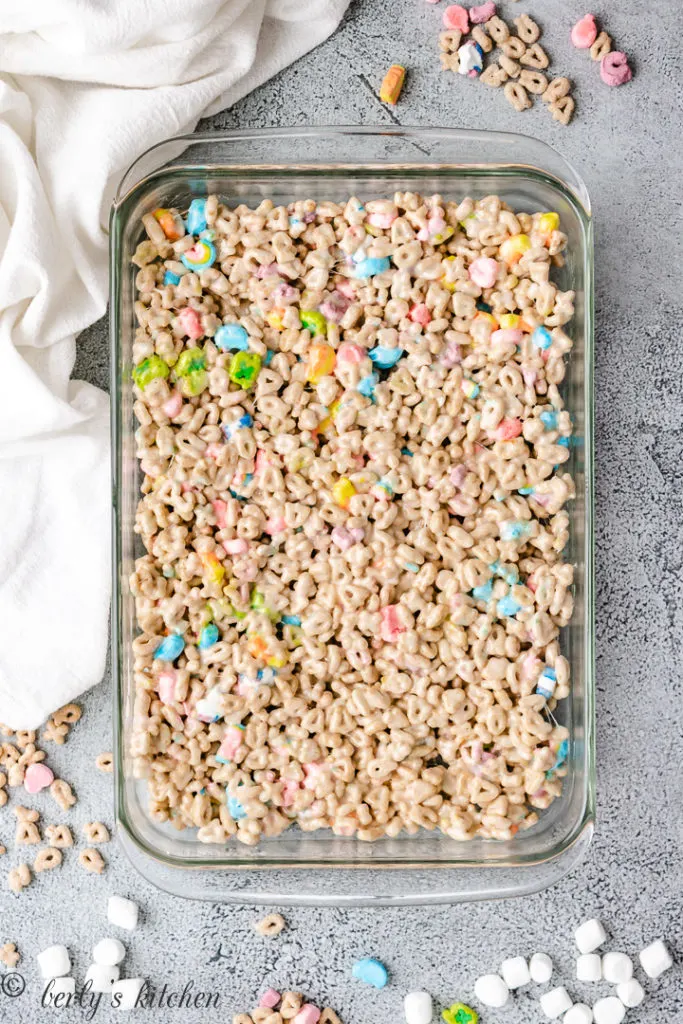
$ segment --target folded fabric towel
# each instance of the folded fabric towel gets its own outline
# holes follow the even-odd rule
[[[3,379],[0,421],[0,723],[27,730],[102,678],[106,658],[110,575],[110,487],[108,398],[99,388],[69,379],[75,361],[75,336],[105,313],[107,293],[107,227],[109,206],[123,172],[141,152],[158,141],[194,127],[200,117],[230,105],[331,35],[350,0],[111,0],[36,0],[0,6],[0,361]]]

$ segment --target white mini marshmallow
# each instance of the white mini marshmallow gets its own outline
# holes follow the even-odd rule
[[[513,990],[523,986],[529,983],[531,978],[527,962],[522,956],[505,959],[501,966],[501,974],[509,989]]]
[[[71,969],[71,964],[68,952],[65,946],[61,945],[54,945],[47,948],[36,957],[43,979],[50,979],[68,975]]]
[[[553,967],[553,963],[550,957],[544,953],[536,953],[531,958],[529,965],[531,979],[538,984],[544,984],[548,982],[552,975]]]
[[[581,924],[575,931],[575,940],[580,953],[585,954],[593,952],[605,942],[607,936],[604,928],[599,920],[595,919],[589,919]]]
[[[625,1006],[629,1008],[637,1007],[643,1001],[645,994],[643,989],[639,982],[635,979],[631,979],[616,986],[616,995]]]
[[[503,979],[498,975],[494,974],[490,974],[479,977],[475,983],[475,993],[480,1002],[487,1006],[495,1008],[499,1008],[505,1005],[509,997],[509,990],[507,985]]]
[[[417,991],[406,994],[404,1001],[404,1012],[406,1024],[431,1024],[433,1017],[432,997],[427,991]]]
[[[69,1004],[68,997],[75,995],[75,979],[71,977],[57,977],[49,980],[44,990],[42,1000],[44,1006],[55,1006],[55,1008],[66,1008]]]
[[[129,930],[134,930],[138,922],[138,906],[131,900],[118,896],[110,896],[108,902],[108,919],[111,924]]]
[[[540,996],[541,1007],[546,1016],[551,1019],[556,1019],[572,1007],[572,1001],[564,987],[558,987]]]
[[[96,964],[111,966],[118,964],[124,959],[126,952],[125,946],[118,939],[110,938],[105,938],[96,944],[93,950],[93,959]]]
[[[618,998],[612,996],[598,1000],[593,1007],[593,1012],[595,1024],[621,1024],[626,1012],[624,1005]]]
[[[602,962],[599,954],[592,953],[590,954],[584,954],[578,957],[576,963],[576,976],[578,980],[589,982],[595,982],[601,980],[602,976]]]
[[[90,966],[86,974],[85,981],[86,987],[90,982],[89,990],[94,993],[111,993],[113,985],[119,978],[120,970],[118,966],[110,966],[95,963]]]
[[[130,1010],[135,1009],[138,997],[145,983],[144,979],[137,978],[135,979],[123,979],[116,981],[112,987],[111,994],[111,1004],[113,1008],[124,1010]]]
[[[602,971],[604,980],[611,984],[618,984],[629,981],[633,974],[633,965],[631,960],[626,954],[618,952],[611,952],[604,954],[602,960]]]
[[[583,1003],[578,1003],[573,1005],[565,1015],[563,1019],[563,1024],[592,1024],[594,1018],[592,1009],[587,1005]]]
[[[671,967],[673,963],[671,956],[666,946],[663,941],[657,940],[641,951],[639,955],[639,959],[642,967],[645,972],[650,978],[655,979]]]

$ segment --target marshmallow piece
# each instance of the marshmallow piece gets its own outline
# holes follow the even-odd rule
[[[617,952],[611,952],[604,955],[602,959],[602,971],[604,980],[611,984],[618,984],[626,982],[630,980],[633,974],[633,965],[631,960],[626,954]]]
[[[433,1018],[432,997],[427,991],[417,991],[406,994],[404,1001],[404,1012],[406,1024],[431,1024]]]
[[[126,951],[125,947],[120,940],[111,938],[106,938],[97,943],[93,950],[93,959],[95,964],[110,966],[116,965],[124,959]]]
[[[616,995],[627,1008],[633,1008],[638,1006],[643,1001],[645,994],[643,988],[637,980],[632,978],[628,981],[618,984],[616,988]]]
[[[68,952],[65,946],[61,945],[54,945],[47,948],[36,957],[43,979],[47,980],[68,975],[71,969],[71,964]]]
[[[110,993],[114,984],[119,979],[120,969],[116,966],[111,966],[94,963],[88,969],[85,979],[85,985],[89,987],[89,991],[96,993]]]
[[[479,1001],[488,1007],[499,1008],[503,1006],[507,1003],[509,995],[509,990],[507,984],[499,975],[494,974],[490,974],[479,977],[475,983],[475,993]]]
[[[134,930],[138,922],[138,906],[132,901],[119,896],[110,896],[108,902],[108,909],[107,914],[109,923],[127,930]]]
[[[540,996],[541,1007],[543,1011],[549,1019],[556,1019],[572,1007],[572,1001],[564,987],[558,987]]]
[[[592,982],[600,981],[602,977],[602,962],[599,954],[594,953],[579,955],[576,964],[576,976],[579,981]]]
[[[529,965],[531,980],[538,984],[544,984],[548,982],[552,975],[553,967],[553,963],[550,957],[544,953],[536,953],[531,958]]]
[[[563,1019],[563,1024],[592,1024],[594,1018],[592,1009],[587,1005],[583,1003],[577,1003],[566,1013]]]
[[[113,1008],[125,1010],[130,1010],[135,1009],[139,995],[145,983],[144,979],[137,978],[135,979],[124,979],[118,980],[113,984],[111,992],[111,1004]]]
[[[595,919],[589,919],[581,924],[575,931],[575,940],[581,954],[593,953],[597,948],[603,944],[607,937],[605,930],[599,920]]]
[[[673,963],[671,956],[666,946],[663,941],[657,940],[640,952],[639,959],[642,967],[645,972],[650,978],[655,979],[671,967]]]
[[[595,1024],[620,1024],[624,1017],[626,1012],[624,1005],[618,998],[611,996],[598,1000],[593,1007],[593,1012]]]
[[[65,1008],[69,1005],[69,997],[75,995],[75,979],[70,977],[57,977],[49,980],[43,993],[42,1000],[42,1005],[58,1008]]]
[[[501,974],[510,991],[516,989],[529,983],[531,979],[529,968],[526,961],[522,956],[505,959],[501,966]]]

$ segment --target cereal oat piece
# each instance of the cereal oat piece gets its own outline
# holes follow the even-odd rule
[[[16,845],[33,845],[41,842],[41,838],[37,824],[33,822],[25,820],[18,820],[15,833],[15,841]]]
[[[546,52],[538,42],[527,49],[520,59],[520,63],[525,66],[540,70],[545,70],[549,65],[549,58]]]
[[[301,1008],[303,1003],[303,996],[300,992],[288,991],[283,993],[282,999],[279,1012],[284,1020],[294,1018]]]
[[[100,874],[104,871],[105,863],[100,853],[95,848],[88,848],[79,853],[79,862],[88,872]]]
[[[73,846],[73,837],[69,827],[66,825],[47,825],[45,828],[45,837],[51,846],[58,848],[67,848]]]
[[[69,784],[63,780],[57,778],[50,787],[50,793],[55,801],[62,810],[67,810],[76,803],[76,798]]]
[[[91,822],[84,825],[82,829],[87,841],[93,844],[103,844],[110,842],[110,835],[106,825],[100,822]]]
[[[447,53],[456,53],[460,45],[462,37],[462,33],[456,29],[443,31],[439,35],[439,49]]]
[[[265,937],[277,937],[285,927],[286,921],[281,915],[276,913],[267,916],[254,924],[254,928],[257,933]]]
[[[6,966],[11,969],[15,969],[21,958],[15,943],[6,943],[0,950],[0,961]]]
[[[514,19],[514,23],[517,28],[518,34],[521,40],[530,45],[536,42],[540,37],[541,31],[537,23],[527,15],[524,14]]]
[[[571,120],[575,107],[574,99],[571,96],[567,95],[549,103],[548,108],[552,115],[553,119],[566,126]]]
[[[10,738],[14,737],[14,731],[8,726],[0,722],[0,733]]]
[[[489,86],[495,88],[499,87],[508,81],[509,76],[495,61],[487,66],[480,77],[480,81]]]
[[[509,38],[510,32],[506,23],[499,16],[494,16],[486,22],[486,29],[489,35],[500,45]]]
[[[499,57],[499,64],[500,66],[510,78],[518,78],[521,73],[521,67],[519,63],[504,55]]]
[[[232,1024],[254,1024],[252,1017],[245,1013],[240,1013],[233,1016],[232,1020]]]
[[[8,884],[10,889],[15,892],[19,892],[30,884],[31,880],[31,874],[29,866],[24,862],[9,872],[8,879]]]
[[[38,822],[40,818],[40,815],[38,811],[32,808],[26,808],[20,805],[13,808],[13,812],[18,821],[31,822]]]
[[[541,72],[528,69],[523,69],[519,78],[519,82],[528,92],[536,95],[540,95],[544,94],[548,86],[548,81],[545,75]]]
[[[16,736],[16,745],[22,750],[30,744],[35,744],[36,736],[36,731],[29,731],[23,730],[21,731],[17,731]]]
[[[543,102],[550,103],[554,102],[567,95],[570,91],[571,85],[569,79],[565,77],[559,77],[552,80],[545,91],[542,95]]]
[[[517,82],[508,82],[504,88],[504,95],[508,102],[519,112],[526,110],[532,106],[532,102],[525,88]]]
[[[597,37],[590,48],[590,56],[593,61],[600,61],[611,51],[612,45],[612,39],[606,32],[602,31]]]
[[[112,773],[114,768],[114,760],[112,752],[105,752],[98,755],[96,762],[96,766],[98,770],[104,773]]]
[[[38,853],[34,862],[34,869],[35,873],[39,873],[59,867],[62,863],[62,855],[61,850],[53,847],[48,847]]]
[[[475,41],[484,53],[488,53],[492,51],[494,44],[482,25],[476,25],[472,30],[471,35]]]
[[[72,725],[78,722],[82,716],[82,711],[81,707],[74,703],[70,703],[57,710],[52,716],[53,720],[58,726],[64,724]]]
[[[322,1010],[321,1015],[317,1024],[343,1024],[335,1011],[329,1007],[324,1007]]]
[[[7,851],[6,852],[6,848],[4,845],[0,844],[0,856],[4,855]]]
[[[0,807],[5,806],[8,801],[8,795],[4,787],[7,785],[8,779],[5,773],[0,771]]]
[[[12,788],[17,787],[23,784],[25,776],[25,765],[18,763],[9,765],[7,774],[8,784]]]
[[[69,732],[69,726],[66,724],[57,725],[51,717],[45,727],[42,734],[42,740],[46,742],[51,741],[59,745],[63,745],[67,740]]]
[[[457,73],[459,68],[459,60],[457,54],[441,53],[440,56],[440,61],[442,70],[448,70]]]
[[[520,39],[514,36],[511,36],[501,44],[500,48],[506,57],[518,60],[524,55],[527,49],[527,45]]]

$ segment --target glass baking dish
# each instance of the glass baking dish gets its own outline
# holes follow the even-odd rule
[[[146,877],[165,890],[188,897],[255,904],[382,905],[449,903],[530,893],[554,883],[583,858],[590,843],[594,821],[593,422],[593,249],[589,198],[581,178],[561,156],[541,142],[519,135],[462,130],[349,127],[335,128],[243,130],[174,138],[149,150],[128,170],[116,194],[111,216],[112,431],[114,450],[114,507],[112,657],[115,677],[116,805],[119,837],[131,860]],[[134,692],[131,645],[135,632],[134,603],[127,584],[137,549],[133,529],[140,477],[135,457],[131,351],[135,328],[133,252],[143,236],[141,217],[159,206],[186,208],[192,199],[216,191],[228,204],[257,204],[266,196],[278,204],[304,198],[340,200],[389,196],[396,190],[414,190],[450,199],[498,194],[516,211],[557,210],[569,239],[566,264],[554,274],[559,287],[576,291],[575,317],[567,328],[574,342],[562,390],[576,430],[568,468],[576,480],[577,498],[568,506],[571,528],[568,559],[576,565],[574,616],[561,641],[572,668],[573,690],[555,714],[571,730],[568,769],[563,792],[532,828],[507,841],[478,839],[461,843],[435,831],[366,843],[326,832],[303,833],[293,828],[254,847],[201,844],[192,831],[179,832],[153,821],[147,812],[145,784],[133,779],[128,749]]]

